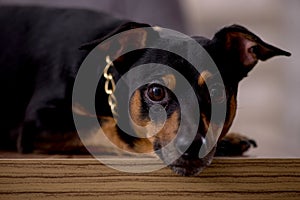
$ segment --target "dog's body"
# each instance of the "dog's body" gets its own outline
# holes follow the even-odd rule
[[[1,90],[2,92],[1,105],[4,105],[1,112],[1,132],[6,134],[0,134],[1,147],[15,147],[15,142],[19,137],[21,143],[20,132],[34,132],[29,126],[27,131],[27,122],[32,122],[37,123],[33,126],[47,126],[38,128],[40,129],[64,131],[74,131],[72,115],[70,108],[73,83],[81,63],[88,53],[88,51],[80,51],[79,47],[83,44],[97,38],[101,38],[126,21],[119,20],[107,15],[90,11],[73,9],[61,9],[37,7],[0,7],[0,22],[1,26],[0,37],[0,43],[2,48],[0,56],[1,74]],[[31,146],[27,151],[26,147],[30,142],[32,133],[26,133],[28,138],[24,145],[19,143],[20,150],[24,152],[33,150]],[[50,120],[52,124],[47,124]],[[49,119],[42,119],[45,117]]]
[[[132,39],[138,41],[137,46],[143,48],[142,43],[147,43],[149,32],[142,30],[149,25],[120,20],[104,14],[84,10],[31,7],[0,7],[0,42],[1,46],[0,63],[0,87],[2,94],[0,103],[3,107],[0,117],[1,123],[0,148],[16,148],[22,152],[31,152],[36,149],[46,152],[58,152],[62,153],[75,150],[84,151],[77,136],[72,117],[72,90],[75,78],[81,64],[91,50],[108,37],[132,28],[141,28],[127,36],[125,40],[117,41],[118,45],[112,45],[101,50],[111,50],[111,46],[115,46],[117,54],[111,56],[116,58],[114,65],[116,70],[112,69],[112,73],[116,81],[125,73],[134,66],[145,63],[152,63],[159,59],[163,58],[163,63],[173,67],[185,76],[199,93],[197,96],[201,109],[200,123],[192,120],[187,123],[199,125],[198,131],[193,143],[186,150],[180,141],[185,141],[185,136],[178,136],[175,143],[178,150],[185,149],[181,157],[169,166],[176,172],[185,175],[190,175],[198,173],[202,167],[208,165],[216,149],[218,155],[240,155],[250,147],[255,142],[238,135],[225,136],[231,126],[236,110],[236,99],[238,84],[254,66],[258,60],[265,60],[277,55],[291,55],[286,52],[263,42],[255,35],[244,28],[236,25],[225,28],[218,32],[212,40],[201,37],[193,37],[196,41],[204,47],[217,65],[225,84],[225,92],[216,86],[212,88],[207,88],[204,83],[214,78],[212,72],[207,71],[199,72],[193,71],[191,66],[182,59],[162,51],[147,49],[120,57],[120,49],[124,49]],[[149,108],[153,105],[163,105],[167,113],[167,120],[163,128],[156,137],[149,139],[137,139],[129,136],[118,128],[111,119],[112,115],[104,88],[105,80],[103,76],[98,84],[100,94],[96,94],[96,109],[101,123],[113,138],[114,142],[120,143],[127,148],[141,152],[160,149],[176,136],[180,119],[189,120],[189,116],[179,116],[180,106],[172,91],[156,83],[146,85],[137,89],[130,99],[130,113],[133,121],[142,127],[149,122]],[[226,104],[227,108],[226,118],[218,146],[213,149],[205,159],[199,159],[197,154],[203,142],[203,132],[207,132],[210,116],[210,101],[209,92],[214,93],[217,103]],[[166,84],[172,88],[176,87],[176,81],[170,73],[162,79],[167,78]],[[163,151],[159,156],[164,160],[166,155]],[[155,37],[160,38],[159,34],[153,29]],[[180,41],[176,41],[176,45],[180,46]],[[140,39],[144,41],[139,43]]]

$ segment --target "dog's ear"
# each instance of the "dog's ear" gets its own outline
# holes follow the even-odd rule
[[[105,50],[113,59],[117,58],[123,53],[125,49],[131,47],[137,49],[145,47],[148,39],[149,31],[152,29],[144,29],[147,27],[151,27],[150,25],[146,24],[139,23],[133,22],[127,22],[122,24],[111,32],[106,35],[103,37],[87,43],[83,44],[80,48],[82,50],[89,50],[89,51],[96,47],[98,44],[100,49]],[[113,40],[109,38],[121,32],[120,36],[116,36],[114,40]],[[102,41],[106,41],[103,44],[99,45]],[[124,33],[121,33],[125,31],[129,31]]]
[[[226,27],[221,30],[215,34],[214,40],[219,42],[219,44],[221,40],[223,49],[225,49],[225,56],[228,56],[229,59],[235,60],[235,63],[244,66],[246,71],[250,71],[256,64],[260,60],[264,61],[272,57],[281,55],[288,56],[292,55],[289,52],[282,50],[267,43],[263,41],[257,36],[245,28],[241,26],[237,25],[231,25],[233,26]]]

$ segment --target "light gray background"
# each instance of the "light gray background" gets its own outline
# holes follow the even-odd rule
[[[144,22],[177,30],[190,35],[203,35],[209,37],[222,26],[238,23],[247,27],[265,40],[279,47],[289,51],[293,54],[291,58],[279,57],[263,63],[259,63],[247,79],[243,80],[239,88],[238,103],[238,113],[231,130],[242,133],[257,140],[259,147],[247,153],[252,156],[267,157],[300,157],[300,65],[300,22],[300,1],[296,0],[254,0],[250,1],[244,0],[239,1],[233,0],[184,0],[180,1],[172,0],[78,0],[0,0],[0,4],[8,3],[48,5],[62,7],[81,7],[104,11],[120,17],[125,17],[135,21]]]

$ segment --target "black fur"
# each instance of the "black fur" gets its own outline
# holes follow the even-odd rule
[[[43,130],[58,131],[74,131],[71,109],[71,94],[74,80],[79,67],[83,60],[90,51],[78,50],[83,44],[99,38],[102,38],[119,26],[127,21],[114,18],[105,14],[87,10],[75,9],[64,9],[37,7],[18,7],[2,6],[0,9],[0,44],[1,48],[0,59],[0,89],[1,93],[0,104],[2,106],[0,118],[0,147],[15,149],[18,138],[30,138],[20,144],[21,151],[26,152],[32,151],[32,140],[38,132]],[[30,128],[27,128],[27,124],[30,124]]]

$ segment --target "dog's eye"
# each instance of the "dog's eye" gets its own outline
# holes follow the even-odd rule
[[[162,86],[158,84],[153,84],[149,86],[148,89],[147,93],[149,98],[153,101],[160,101],[164,99],[165,97],[165,91],[163,87],[164,86]]]
[[[223,103],[226,99],[226,94],[224,86],[220,84],[216,84],[212,86],[210,90],[210,93],[212,100],[213,101],[217,103]]]
[[[256,44],[254,47],[253,45],[250,49],[249,47],[249,53],[252,53],[257,54],[259,50],[258,48],[259,48]]]

